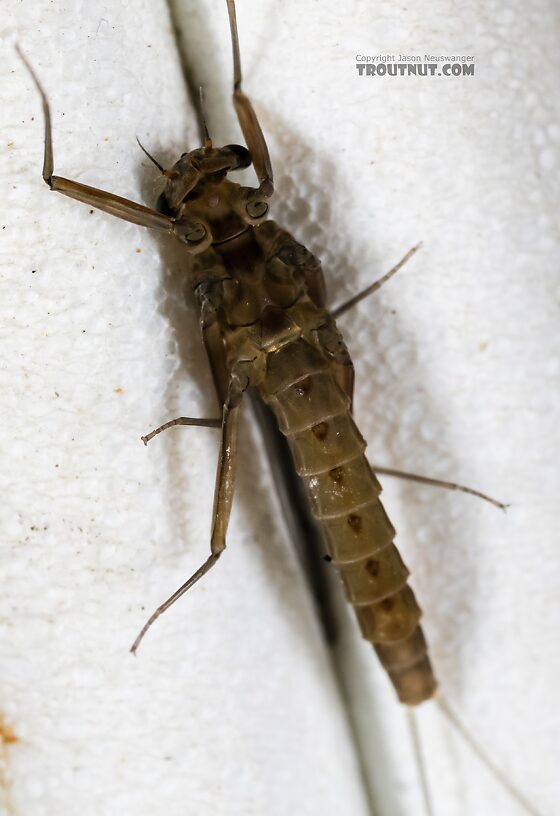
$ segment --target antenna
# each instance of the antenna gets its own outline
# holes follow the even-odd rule
[[[160,171],[163,175],[167,172],[165,170],[157,161],[144,147],[141,143],[138,137],[136,135],[136,140],[139,146],[144,153],[153,163]]]
[[[201,113],[203,129],[205,138],[204,139],[204,149],[212,149],[212,140],[209,134],[206,118],[206,113],[205,109],[203,87],[199,86],[200,109]]]

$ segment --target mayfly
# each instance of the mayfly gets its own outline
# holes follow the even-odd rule
[[[326,308],[323,277],[319,260],[268,217],[269,201],[274,191],[272,167],[266,143],[253,107],[241,89],[241,72],[234,3],[228,0],[234,60],[234,105],[248,147],[233,145],[215,148],[207,131],[203,147],[183,155],[170,170],[153,160],[165,178],[165,189],[155,210],[114,195],[55,175],[48,100],[31,70],[42,97],[46,124],[43,178],[50,188],[130,222],[173,236],[191,257],[189,269],[193,291],[200,305],[201,329],[216,388],[223,404],[223,417],[207,419],[177,417],[144,437],[146,443],[157,433],[176,425],[204,425],[221,429],[221,444],[214,501],[211,553],[207,560],[151,617],[132,646],[134,652],[152,622],[215,565],[223,551],[233,496],[240,407],[245,393],[251,388],[271,407],[291,447],[296,469],[305,484],[312,510],[325,535],[332,564],[337,567],[365,638],[373,644],[401,702],[413,707],[433,697],[437,686],[419,621],[421,612],[408,582],[408,572],[394,544],[395,533],[379,500],[380,486],[364,454],[365,444],[352,418],[353,366],[334,319],[380,287],[415,253],[417,246],[380,280],[331,312]],[[226,178],[230,172],[253,165],[259,184],[257,188],[241,187]],[[455,484],[439,483],[444,487],[475,492]],[[400,474],[420,481],[424,477]]]

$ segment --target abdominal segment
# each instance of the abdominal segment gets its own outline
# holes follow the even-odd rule
[[[329,554],[341,576],[347,598],[354,608],[363,637],[372,643],[401,701],[409,705],[419,704],[433,695],[436,685],[428,656],[426,643],[419,623],[421,611],[407,582],[409,573],[394,543],[395,532],[379,499],[381,488],[364,455],[366,445],[355,424],[349,410],[349,399],[336,382],[327,359],[320,349],[300,338],[268,356],[267,374],[260,388],[262,396],[274,411],[281,430],[289,441],[296,469],[306,487],[313,514],[323,529]]]

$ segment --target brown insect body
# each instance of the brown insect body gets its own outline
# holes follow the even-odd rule
[[[219,339],[213,347],[222,352],[210,354],[213,370],[220,359],[217,381],[221,392],[228,372],[236,371],[242,387],[254,386],[273,411],[283,434],[288,438],[297,472],[304,481],[314,515],[323,529],[333,563],[340,571],[349,601],[354,605],[363,636],[374,644],[402,702],[413,705],[432,697],[436,684],[426,652],[426,643],[418,623],[421,613],[407,581],[408,572],[393,542],[395,533],[379,500],[380,486],[364,456],[365,444],[351,416],[351,384],[348,388],[346,372],[351,369],[350,358],[331,315],[323,305],[324,284],[318,260],[273,221],[266,220],[267,208],[263,202],[261,220],[245,214],[242,232],[236,213],[243,214],[259,191],[234,185],[225,179],[216,184],[201,183],[183,203],[180,216],[204,226],[208,248],[195,256],[193,284],[207,312],[213,312]]]

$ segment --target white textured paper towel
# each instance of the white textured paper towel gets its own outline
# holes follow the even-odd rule
[[[336,652],[344,673],[355,742],[303,580],[286,537],[256,435],[245,426],[237,495],[227,552],[216,569],[156,625],[134,660],[126,650],[148,613],[206,558],[217,441],[213,430],[178,428],[143,448],[139,434],[177,414],[208,415],[216,412],[193,304],[185,306],[176,255],[152,234],[49,192],[40,180],[42,123],[37,95],[11,48],[18,39],[45,84],[53,107],[56,172],[152,204],[156,171],[135,146],[136,134],[164,165],[197,142],[166,7],[158,2],[49,4],[38,0],[7,19],[2,66],[2,451],[2,712],[20,741],[3,746],[3,807],[7,816],[300,814],[304,816],[369,813],[393,816],[423,813],[408,735],[392,690],[348,617],[348,636]],[[551,63],[558,60],[558,13],[552,2],[464,6],[447,0],[406,9],[387,3],[240,2],[238,12],[245,77],[270,145],[278,187],[274,216],[322,258],[333,301],[340,301],[379,276],[420,239],[424,249],[384,290],[342,320],[357,368],[356,416],[375,462],[469,483],[513,504],[506,515],[471,498],[384,480],[386,503],[422,607],[436,671],[446,698],[500,767],[545,816],[557,811],[554,751],[558,722],[558,398],[558,94]],[[436,815],[515,814],[517,809],[437,714],[426,706],[418,717]],[[180,25],[206,94],[210,127],[217,143],[240,140],[229,100],[231,69],[225,2],[210,0],[181,6]],[[383,53],[475,53],[474,78],[359,78],[355,55]]]

